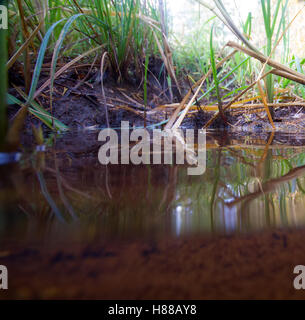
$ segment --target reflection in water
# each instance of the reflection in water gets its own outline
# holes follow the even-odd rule
[[[101,166],[98,162],[96,153],[71,152],[59,144],[45,153],[39,152],[34,156],[24,156],[20,162],[1,166],[0,205],[0,238],[5,240],[24,239],[39,241],[49,240],[60,241],[66,239],[78,241],[95,239],[103,237],[122,237],[153,236],[168,234],[179,236],[187,233],[210,232],[226,233],[251,231],[277,227],[293,227],[305,225],[305,158],[304,147],[283,145],[275,142],[272,133],[265,141],[232,141],[227,136],[225,141],[210,137],[207,146],[207,171],[201,176],[187,176],[187,166],[139,166],[123,165]]]

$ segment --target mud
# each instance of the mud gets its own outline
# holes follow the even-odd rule
[[[72,298],[83,299],[246,299],[305,299],[304,291],[293,289],[294,266],[305,262],[304,240],[305,230],[284,231],[277,230],[249,235],[238,235],[217,237],[217,238],[201,236],[177,239],[165,238],[152,241],[130,241],[107,243],[93,243],[86,245],[71,245],[49,250],[47,246],[41,247],[17,247],[13,245],[0,252],[1,260],[10,269],[10,286],[7,293],[1,294],[3,298],[35,299],[68,299]]]
[[[150,67],[152,71],[148,79],[147,102],[145,107],[143,81],[117,83],[111,75],[107,74],[103,80],[103,90],[99,78],[99,74],[96,68],[88,74],[88,68],[71,70],[55,80],[52,101],[52,110],[50,106],[49,90],[45,90],[43,94],[38,98],[39,103],[48,111],[73,130],[96,129],[109,126],[113,128],[120,127],[121,121],[129,121],[130,126],[150,126],[160,123],[159,127],[163,126],[174,110],[173,108],[160,109],[157,107],[178,102],[176,91],[174,87],[170,90],[164,80],[158,79],[156,75],[160,74],[161,65],[155,60]],[[208,128],[213,129],[224,129],[242,134],[249,132],[257,133],[264,132],[269,132],[273,130],[264,109],[260,109],[260,112],[248,113],[246,109],[226,111],[225,115],[228,121],[226,126],[218,119]],[[305,123],[305,113],[302,105],[282,108],[274,108],[274,114],[275,132],[302,133]],[[182,128],[202,128],[215,113],[205,111],[202,107],[197,107],[197,112],[188,115],[182,123]],[[32,141],[32,124],[38,125],[39,121],[29,114],[25,124],[25,129],[22,133],[23,141]],[[190,88],[190,83],[185,80],[179,79],[183,97]],[[9,118],[13,119],[19,107],[11,105],[8,110]],[[38,87],[47,80],[47,73],[43,73]],[[11,88],[10,93],[20,98],[15,90]],[[51,131],[43,125],[45,136]],[[208,105],[210,101],[201,101],[199,102]]]

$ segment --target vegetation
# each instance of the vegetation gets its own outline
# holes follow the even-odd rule
[[[149,68],[150,57],[158,57],[163,63],[163,68],[167,74],[167,84],[171,93],[171,87],[176,87],[180,104],[171,109],[172,116],[160,123],[167,123],[167,128],[180,126],[192,107],[208,100],[211,107],[216,103],[218,112],[204,126],[208,126],[221,114],[222,121],[226,121],[225,114],[227,110],[237,104],[241,107],[251,100],[256,103],[256,112],[265,109],[273,126],[273,103],[282,102],[287,98],[287,89],[283,98],[280,93],[291,86],[293,93],[289,100],[303,106],[305,97],[304,85],[305,79],[303,68],[305,60],[289,54],[289,39],[288,30],[295,17],[288,22],[287,15],[287,0],[261,0],[261,7],[265,30],[266,44],[264,48],[256,48],[251,41],[251,33],[254,27],[251,12],[242,24],[241,28],[237,27],[221,0],[214,0],[214,8],[200,0],[196,0],[199,4],[210,10],[213,15],[200,27],[192,42],[181,43],[173,37],[174,31],[169,28],[166,6],[166,1],[146,0],[61,0],[26,1],[14,0],[9,3],[9,14],[8,61],[6,57],[5,32],[1,32],[1,81],[6,79],[3,59],[7,60],[7,68],[10,73],[22,72],[24,85],[16,87],[12,80],[10,86],[15,86],[15,90],[10,90],[7,100],[10,105],[17,104],[39,119],[52,130],[68,130],[69,123],[64,124],[53,116],[53,106],[54,80],[82,61],[92,65],[101,60],[101,70],[102,80],[106,69],[119,83],[137,78],[137,85],[144,91],[145,120],[146,115]],[[213,38],[215,20],[225,25],[236,35],[243,45],[230,41],[226,46]],[[5,83],[1,83],[1,136],[3,137],[6,128],[4,102]],[[185,76],[193,83],[189,91],[182,98],[180,85]],[[50,77],[43,84],[40,79],[41,69],[46,67],[46,60],[48,64]],[[274,55],[279,45],[283,44],[282,63],[274,61]],[[49,88],[49,105],[43,105],[38,98]],[[20,122],[24,121],[24,112],[16,119]],[[205,111],[216,110],[206,105]],[[257,103],[262,103],[261,107],[257,109]]]

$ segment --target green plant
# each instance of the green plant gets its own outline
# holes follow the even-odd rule
[[[210,34],[210,24],[215,18],[215,16],[212,16],[202,23],[194,19],[192,26],[192,30],[185,34],[181,35],[175,35],[175,29],[172,30],[172,35],[174,46],[174,50],[173,55],[175,64],[177,68],[177,74],[180,75],[185,72],[189,75],[191,74],[196,80],[201,76],[207,72],[209,68],[209,38],[203,35]],[[214,38],[214,45],[218,50],[219,45],[217,41],[216,42]]]
[[[266,34],[266,54],[268,57],[272,57],[273,49],[276,44],[278,40],[280,35],[280,31],[281,31],[285,21],[285,14],[288,2],[288,0],[286,0],[283,6],[283,0],[277,0],[275,11],[272,13],[272,0],[261,0],[261,5],[264,21],[265,30]],[[273,102],[274,90],[274,78],[272,74],[271,74],[266,77],[266,85],[268,101],[269,103]],[[277,21],[279,15],[279,11],[281,6],[282,8],[279,21]],[[269,71],[271,67],[267,67],[266,70]],[[275,29],[277,25],[277,30]]]
[[[222,107],[222,100],[221,100],[219,84],[218,78],[216,65],[215,60],[215,56],[213,46],[213,33],[214,27],[211,28],[210,37],[210,56],[211,64],[213,75],[214,82],[215,86],[216,94],[218,102],[218,109],[222,119],[225,119]]]
[[[40,118],[46,125],[50,127],[50,120],[56,130],[65,130],[66,126],[49,114],[34,101],[45,87],[50,86],[51,107],[52,111],[52,96],[54,80],[60,70],[56,72],[57,61],[64,55],[77,56],[73,61],[77,62],[80,57],[84,57],[99,49],[102,53],[107,51],[113,73],[117,75],[119,80],[126,79],[133,75],[142,76],[143,64],[142,60],[144,52],[148,55],[156,53],[157,46],[151,32],[156,36],[161,37],[157,27],[154,31],[146,20],[149,16],[149,22],[157,24],[158,16],[156,6],[154,1],[129,0],[121,1],[92,0],[88,1],[78,0],[68,0],[62,1],[44,0],[40,2],[15,0],[9,4],[12,13],[10,36],[17,41],[11,47],[8,68],[12,67],[18,60],[23,59],[25,87],[26,95],[22,95],[26,100],[26,105],[31,107],[29,111]],[[53,50],[50,79],[38,89],[38,83],[43,63],[46,56],[50,55]],[[36,56],[36,64],[32,75],[30,68],[32,62],[28,59],[32,55]],[[22,105],[23,102],[10,96],[8,101]],[[16,46],[24,41],[26,42],[16,50]]]
[[[77,22],[79,31],[86,35],[93,34],[89,42],[92,43],[92,38],[100,44],[106,44],[105,49],[108,53],[112,70],[117,74],[119,80],[128,79],[132,66],[139,77],[142,69],[142,59],[144,48],[153,51],[155,48],[151,34],[151,30],[147,23],[141,18],[144,16],[149,16],[156,19],[156,9],[152,1],[147,1],[145,5],[139,0],[129,0],[125,1],[115,0],[110,2],[106,0],[95,0],[85,1],[70,0],[71,6],[75,13],[85,13],[83,6],[87,8],[86,13],[86,19]]]

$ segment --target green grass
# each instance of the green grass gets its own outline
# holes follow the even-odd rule
[[[64,124],[52,117],[52,108],[51,113],[46,112],[35,100],[37,94],[42,66],[47,56],[52,59],[50,71],[50,91],[52,107],[52,94],[58,61],[71,60],[80,56],[90,62],[98,51],[100,58],[106,52],[109,59],[108,69],[119,83],[131,79],[137,79],[143,84],[144,104],[147,104],[148,89],[147,76],[148,57],[160,55],[156,36],[159,43],[163,43],[161,31],[169,35],[177,75],[181,77],[187,75],[195,82],[212,67],[212,77],[208,78],[197,100],[217,100],[221,109],[222,99],[233,96],[252,82],[262,66],[243,53],[237,52],[234,57],[225,63],[220,70],[216,70],[216,63],[229,53],[230,49],[220,50],[223,46],[223,22],[247,46],[256,52],[264,50],[266,56],[273,56],[275,47],[283,32],[283,49],[281,62],[303,74],[304,57],[290,56],[290,44],[287,13],[288,0],[261,0],[260,4],[264,25],[266,40],[264,48],[253,47],[251,35],[256,26],[251,11],[238,28],[221,0],[214,0],[215,9],[205,4],[211,11],[204,22],[201,15],[196,14],[191,29],[182,40],[176,37],[175,31],[168,22],[171,18],[168,14],[166,0],[162,3],[166,11],[161,14],[158,0],[43,0],[39,1],[27,0],[15,0],[9,2],[10,13],[8,51],[5,47],[5,34],[1,32],[1,84],[1,119],[0,140],[4,137],[6,129],[5,93],[6,89],[5,81],[6,77],[5,62],[11,57],[10,67],[23,67],[25,87],[19,105],[25,104],[29,107],[29,111],[54,130],[66,130],[69,124]],[[269,102],[274,101],[274,87],[286,88],[290,85],[295,94],[305,98],[304,86],[294,83],[290,80],[269,74],[266,78],[266,91]],[[8,100],[12,103],[17,101],[11,95]],[[174,80],[168,78],[169,84]],[[197,0],[200,4],[204,1]]]
[[[281,0],[277,0],[275,9],[276,10],[272,11],[272,0],[261,0],[261,4],[267,41],[265,50],[268,57],[272,58],[273,49],[278,41],[282,27],[285,22],[285,14],[288,2],[288,0],[285,1]],[[266,86],[267,92],[268,102],[273,102],[274,92],[274,78],[272,74],[271,74],[266,77]],[[266,67],[266,71],[270,70],[270,67]]]
[[[213,35],[214,27],[211,28],[210,37],[210,57],[211,65],[213,73],[213,79],[214,79],[216,95],[218,103],[218,108],[219,112],[224,119],[224,116],[222,106],[222,100],[221,100],[219,84],[216,65],[215,59],[215,55],[213,47]]]
[[[153,1],[128,0],[124,1],[116,0],[110,2],[106,0],[66,0],[62,1],[44,0],[38,2],[27,0],[23,2],[16,0],[9,3],[10,17],[9,40],[10,38],[9,55],[11,59],[9,68],[13,67],[16,63],[23,66],[25,90],[22,94],[23,102],[11,96],[8,97],[10,104],[15,103],[21,106],[25,103],[29,108],[30,112],[44,122],[47,126],[56,130],[66,130],[67,126],[54,118],[35,102],[42,65],[46,57],[53,56],[50,71],[51,112],[52,110],[52,95],[57,64],[58,60],[65,56],[71,59],[90,52],[99,47],[100,55],[107,51],[110,62],[110,70],[119,82],[134,77],[141,79],[143,75],[143,55],[149,56],[157,53],[157,46],[152,33],[152,28],[145,19],[149,18],[158,23],[159,15],[157,9],[157,2]],[[1,81],[4,82],[6,73],[7,51],[4,31],[2,32],[1,59]],[[5,83],[1,83],[1,96],[4,101],[1,105],[1,137],[5,136],[5,97],[6,87]],[[161,39],[161,33],[155,28],[155,35]],[[33,70],[29,69],[35,63]],[[147,95],[147,82],[146,84],[146,97]],[[27,45],[22,45],[25,41]]]
[[[131,65],[135,70],[136,76],[141,76],[143,52],[147,52],[147,54],[152,54],[156,52],[156,46],[151,35],[152,31],[145,21],[140,18],[140,14],[156,19],[156,7],[152,1],[146,1],[146,8],[141,0],[129,0],[123,1],[115,0],[110,2],[107,0],[100,0],[78,1],[71,1],[74,14],[81,12],[86,9],[80,9],[85,6],[88,12],[85,19],[77,22],[77,28],[85,35],[93,35],[95,40],[90,40],[91,45],[95,41],[101,44],[106,44],[106,50],[110,58],[110,62],[113,72],[117,73],[119,80],[128,79]]]
[[[49,46],[46,53],[51,53],[54,45],[61,35],[64,27],[64,21],[75,20],[69,30],[64,35],[63,44],[66,50],[60,54],[72,57],[89,49],[94,46],[105,44],[105,49],[108,53],[113,73],[117,75],[119,80],[129,78],[131,70],[138,76],[141,76],[143,52],[154,55],[157,51],[157,47],[151,35],[152,31],[150,27],[140,16],[147,16],[154,19],[159,19],[157,10],[154,1],[146,1],[144,7],[144,2],[139,0],[128,0],[124,1],[118,0],[111,1],[105,0],[87,0],[89,1],[75,0],[56,1],[46,0],[42,1],[41,7],[37,8],[33,1],[26,0],[23,4],[22,8],[26,17],[26,28],[29,33],[33,30],[33,26],[37,26],[44,13],[39,14],[43,9],[43,7],[47,8],[43,26],[39,32],[39,36],[33,41],[33,45],[38,51],[39,46],[42,45],[50,29],[53,28]],[[22,22],[20,14],[20,8],[17,0],[10,5],[10,9],[14,12],[14,17],[11,21],[11,27],[10,36],[16,39],[16,44],[20,43],[25,40],[19,26]],[[83,18],[77,19],[71,18],[79,14],[83,14]],[[59,27],[54,28],[54,24],[59,24]],[[59,55],[58,51],[55,55]]]

